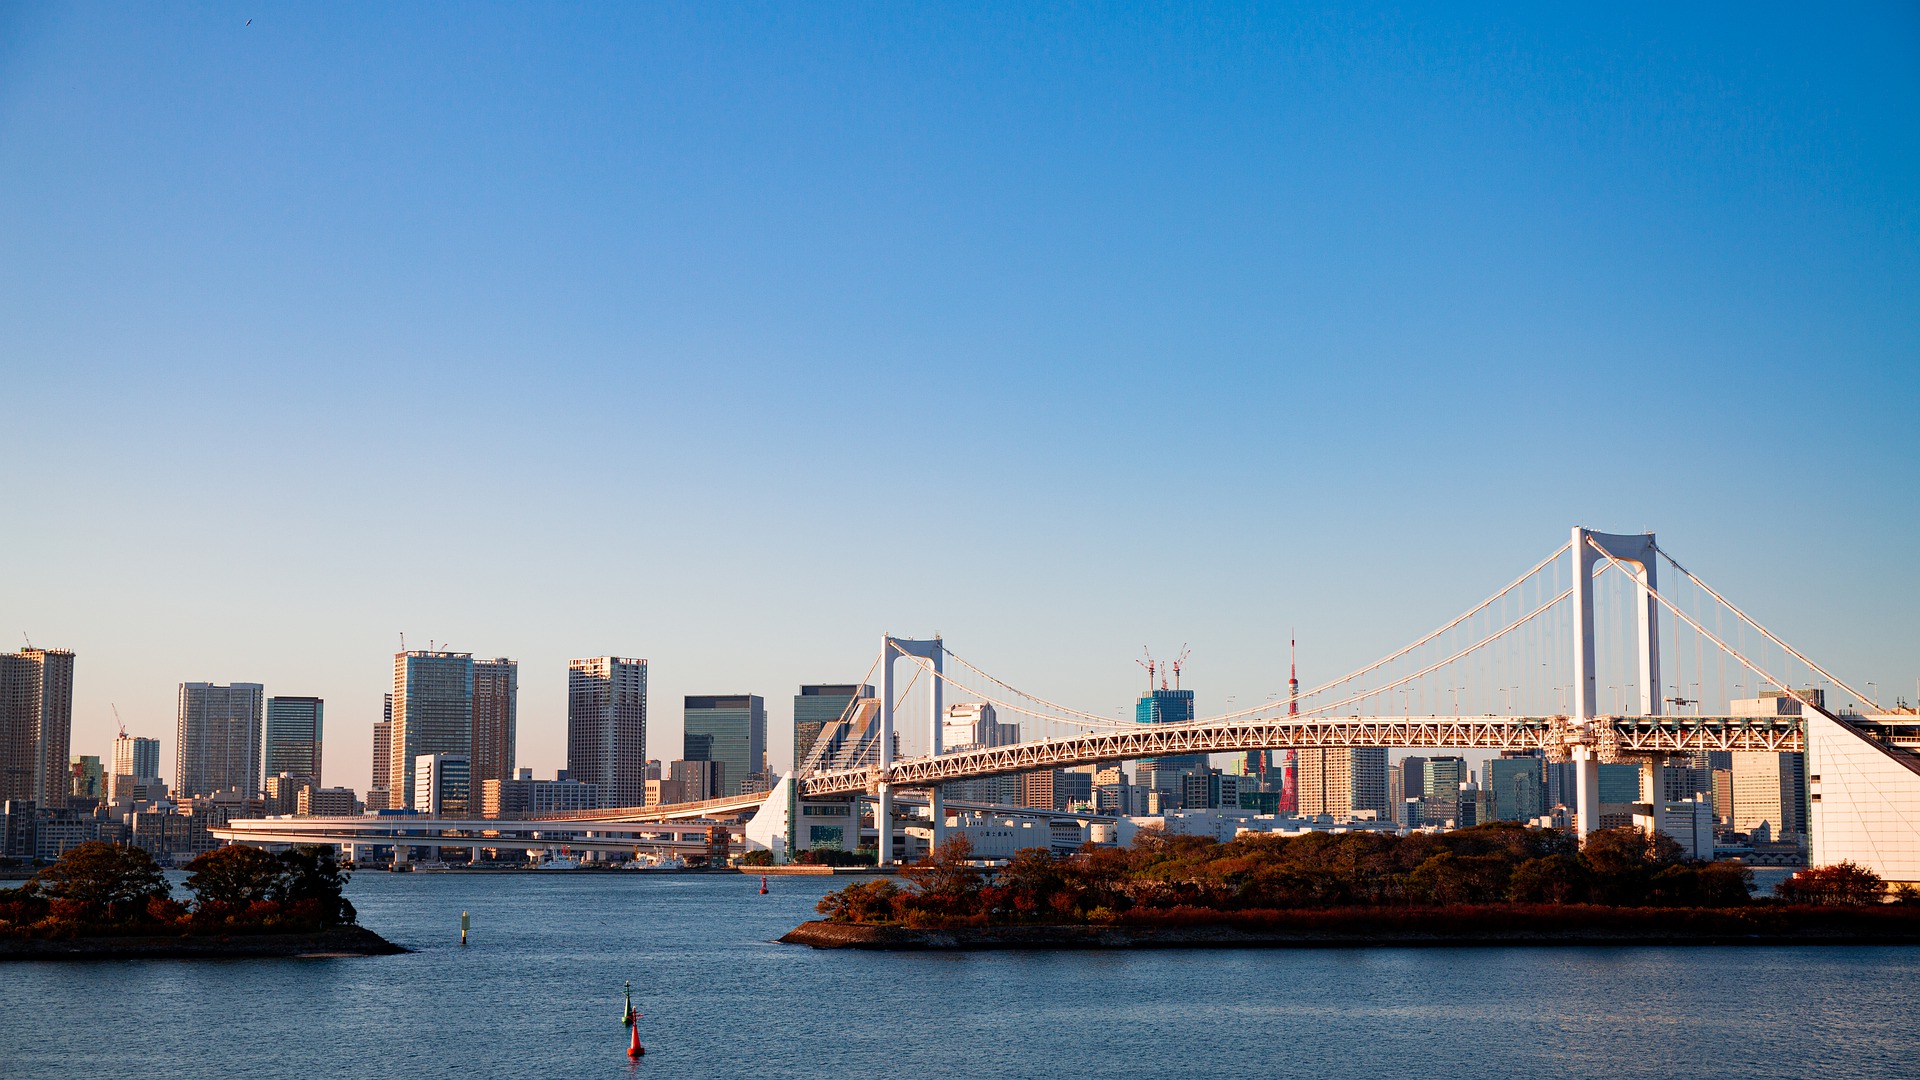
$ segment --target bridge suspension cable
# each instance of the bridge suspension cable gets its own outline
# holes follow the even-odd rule
[[[1496,603],[1568,552],[1572,546],[1569,540],[1506,586],[1471,609],[1421,638],[1391,654],[1339,678],[1333,679],[1301,694],[1294,700],[1303,701],[1353,681],[1420,649]],[[1266,703],[1259,706],[1208,718],[1212,720],[1228,720],[1257,715],[1269,711],[1274,703]]]
[[[1781,679],[1763,668],[1734,647],[1708,631],[1655,588],[1648,587],[1647,591],[1658,603],[1751,671],[1780,688],[1805,708],[1814,707],[1801,692],[1793,688],[1790,680]],[[1836,684],[1852,692],[1851,688],[1833,678],[1804,657],[1742,614],[1742,619],[1759,630],[1769,639]],[[1588,543],[1612,565],[1630,576],[1632,572],[1602,546],[1590,539]],[[1732,605],[1720,600],[1728,609],[1740,614]],[[1690,580],[1704,588],[1704,584],[1688,575]],[[1687,572],[1676,565],[1683,575]],[[1666,561],[1673,563],[1669,555]],[[1862,701],[1869,700],[1860,695]]]
[[[1770,641],[1833,684],[1854,695],[1857,700],[1877,710],[1881,707],[1870,698],[1833,675],[1768,630],[1680,564],[1667,552],[1656,544],[1654,548],[1673,568],[1727,609]],[[1756,673],[1766,674],[1755,667]],[[1724,649],[1728,647],[1715,640]]]

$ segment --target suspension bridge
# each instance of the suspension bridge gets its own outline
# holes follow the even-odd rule
[[[1165,757],[1333,747],[1526,751],[1574,765],[1573,825],[1583,837],[1599,823],[1599,765],[1629,761],[1642,767],[1642,791],[1661,792],[1660,771],[1675,756],[1717,751],[1806,755],[1808,838],[1816,864],[1853,859],[1895,881],[1920,881],[1920,755],[1920,718],[1909,708],[1884,709],[1754,620],[1658,546],[1653,534],[1609,534],[1575,526],[1567,542],[1492,596],[1400,649],[1313,689],[1211,717],[1143,724],[1067,706],[1020,689],[956,655],[943,640],[886,637],[866,679],[879,674],[879,694],[849,702],[827,754],[817,750],[767,792],[692,805],[616,808],[549,817],[550,822],[695,824],[752,817],[743,830],[747,841],[794,852],[803,817],[834,815],[857,824],[869,803],[881,863],[893,861],[901,793],[922,791],[932,846],[942,842],[950,814],[942,793],[948,784],[1041,770]],[[948,696],[1020,719],[1020,737],[999,745],[942,746]],[[925,680],[925,709],[907,709],[912,690]],[[904,660],[912,670],[905,687],[897,687],[896,666]],[[1754,700],[1772,700],[1777,710],[1755,716]],[[1602,687],[1611,693],[1610,709],[1601,711]]]

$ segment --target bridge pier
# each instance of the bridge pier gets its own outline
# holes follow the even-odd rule
[[[1576,833],[1582,844],[1596,828],[1599,814],[1599,759],[1594,748],[1586,746],[1576,746],[1571,749],[1571,757],[1575,767],[1576,779]]]
[[[929,855],[939,851],[944,843],[946,827],[946,815],[942,786],[937,784],[929,788],[929,808],[932,821],[932,842]]]
[[[893,860],[892,825],[894,803],[892,785],[882,782],[877,785],[874,811],[876,834],[877,865],[883,867],[892,866]]]

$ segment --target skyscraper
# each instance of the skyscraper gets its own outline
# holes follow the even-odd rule
[[[1160,793],[1162,807],[1182,806],[1186,776],[1204,774],[1209,766],[1206,755],[1180,755],[1176,756],[1139,759],[1135,770],[1137,782],[1146,790]],[[1195,694],[1189,690],[1170,690],[1163,687],[1140,696],[1136,704],[1136,723],[1179,723],[1193,720],[1195,716]]]
[[[225,686],[201,682],[180,683],[178,698],[177,750],[178,760],[177,790],[186,796],[207,795],[234,788],[248,799],[261,792],[262,738],[265,688],[258,683],[235,683]]]
[[[1529,821],[1546,813],[1546,788],[1543,758],[1528,753],[1503,756],[1487,761],[1485,789],[1493,795],[1494,818],[1507,821]]]
[[[383,718],[374,725],[372,737],[372,759],[371,782],[365,805],[368,810],[381,810],[393,808],[391,797],[392,731],[393,697],[390,692],[384,695]]]
[[[311,778],[315,786],[321,786],[324,701],[316,697],[277,696],[266,701],[264,774],[270,777],[284,773]]]
[[[32,800],[42,807],[62,807],[70,785],[70,740],[74,653],[68,650],[50,650],[25,647],[15,654],[0,655],[0,800]]]
[[[687,696],[684,700],[684,759],[691,761],[716,761],[724,763],[723,792],[726,796],[739,795],[747,775],[766,772],[766,719],[764,699],[757,695],[743,694],[722,696]]]
[[[608,806],[638,806],[646,803],[647,761],[646,739],[648,661],[608,655],[569,661],[568,702],[568,780],[595,785]]]
[[[471,739],[471,782],[474,790],[478,790],[486,779],[504,780],[512,778],[516,749],[517,702],[517,662],[506,657],[490,660],[475,661],[473,665],[473,705]]]
[[[873,686],[865,684],[821,684],[817,685],[802,685],[794,698],[794,721],[793,760],[796,771],[804,763],[824,728],[841,717],[856,698],[873,698]]]
[[[473,663],[471,654],[446,651],[414,650],[394,655],[393,715],[389,759],[390,807],[410,808],[416,805],[414,777],[415,761],[423,755],[452,754],[467,760],[471,750],[473,711]]]
[[[1383,747],[1336,748],[1301,748],[1295,754],[1299,814],[1304,816],[1331,815],[1338,817],[1373,810],[1383,818],[1387,817],[1387,750]]]
[[[1763,832],[1773,841],[1796,839],[1806,834],[1807,783],[1804,754],[1799,753],[1774,753],[1755,751],[1740,751],[1731,753],[1732,818],[1735,830],[1751,834]]]

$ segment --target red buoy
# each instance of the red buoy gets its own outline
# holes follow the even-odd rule
[[[637,1022],[641,1014],[635,1014],[632,1026],[632,1033],[627,1055],[632,1059],[636,1059],[644,1054],[644,1049],[639,1039]]]
[[[761,881],[760,894],[764,895],[769,893],[768,884],[768,880],[766,876],[763,876]]]

